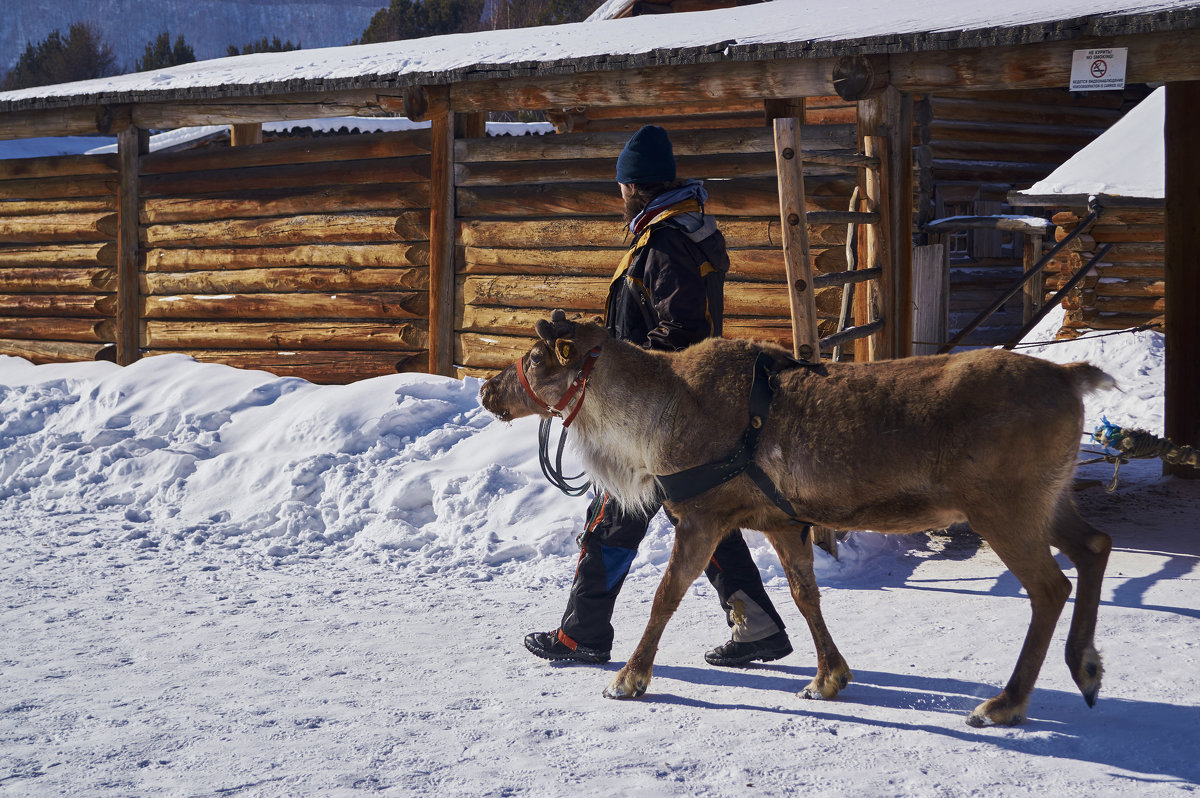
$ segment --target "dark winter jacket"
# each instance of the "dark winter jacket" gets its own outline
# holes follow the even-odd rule
[[[724,238],[711,217],[704,214],[695,199],[676,204],[656,214],[640,231],[613,277],[607,303],[606,324],[612,336],[652,349],[675,351],[722,332],[724,277],[730,266]]]

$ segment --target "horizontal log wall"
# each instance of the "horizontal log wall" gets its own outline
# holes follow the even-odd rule
[[[630,133],[588,129],[584,132],[559,134],[538,139],[471,139],[459,141],[455,152],[460,255],[457,269],[454,360],[460,374],[483,374],[502,368],[527,349],[535,321],[557,307],[586,316],[602,316],[610,278],[630,242],[620,216],[622,205],[614,177],[615,161]],[[731,265],[725,288],[725,335],[775,341],[791,348],[791,325],[782,250],[772,131],[767,127],[713,127],[691,130],[670,129],[680,177],[702,178],[711,195],[705,210],[717,218],[729,246]],[[810,211],[846,210],[857,175],[844,168],[806,166],[806,190]],[[844,271],[846,226],[842,224],[810,226],[814,266],[819,273]],[[853,125],[806,126],[803,141],[806,151],[853,148]],[[841,288],[818,291],[822,335],[835,328]],[[628,111],[613,112],[615,120],[628,118]]]
[[[179,351],[201,360],[298,376],[317,382],[339,383],[400,371],[427,370],[429,227],[429,135],[427,130],[298,140],[143,156],[141,168],[140,345],[144,355]]]
[[[1096,330],[1115,330],[1164,321],[1165,263],[1165,206],[1154,208],[1103,208],[1100,217],[1090,230],[1073,241],[1047,265],[1045,283],[1047,298],[1057,292],[1106,242],[1115,244],[1105,256],[1062,301],[1066,311],[1059,338],[1073,338]],[[1087,213],[1086,209],[1059,210],[1052,218],[1056,224],[1055,239],[1062,240]]]
[[[1131,87],[1124,92],[1096,92],[1074,97],[1065,88],[923,96],[917,100],[915,160],[918,168],[917,228],[932,219],[954,214],[966,201],[973,215],[1022,212],[1007,205],[1008,192],[1027,187],[1047,175],[1108,128],[1147,94],[1144,87]],[[991,232],[971,233],[971,258],[950,260],[949,331],[952,336],[986,307],[1022,274],[1022,236]],[[966,339],[969,345],[1002,344],[1023,325],[1022,301],[1019,294]]]
[[[0,160],[0,354],[24,357],[36,363],[92,360],[104,353],[111,353],[115,337],[116,281],[117,177],[115,156],[103,155]]]

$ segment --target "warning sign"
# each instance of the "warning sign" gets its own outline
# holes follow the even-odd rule
[[[1120,90],[1124,88],[1128,48],[1105,48],[1073,51],[1072,65],[1070,79],[1070,91]]]

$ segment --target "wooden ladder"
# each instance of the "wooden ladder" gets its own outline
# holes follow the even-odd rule
[[[809,153],[802,149],[800,119],[791,117],[773,119],[784,257],[792,324],[794,357],[810,361],[817,361],[822,353],[856,340],[856,356],[866,360],[876,359],[874,335],[884,330],[886,321],[878,308],[889,306],[884,294],[889,290],[883,278],[889,271],[885,224],[886,186],[880,175],[886,173],[886,139],[879,136],[864,137],[864,150],[815,150]],[[861,169],[866,210],[828,211],[807,211],[802,164],[815,163]],[[850,270],[814,276],[808,232],[810,224],[839,224],[865,225],[866,268],[854,268],[857,242],[849,235],[846,245]],[[869,283],[855,302],[856,325],[823,338],[819,336],[815,295],[817,289],[840,285],[846,293],[859,283]],[[823,527],[813,527],[814,542],[837,557],[837,533]]]

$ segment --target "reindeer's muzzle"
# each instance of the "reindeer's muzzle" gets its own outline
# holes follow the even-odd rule
[[[516,368],[513,364],[504,370],[485,381],[479,390],[480,401],[483,407],[502,421],[511,421],[514,417],[513,401],[523,401],[523,393],[518,386],[516,376]]]

